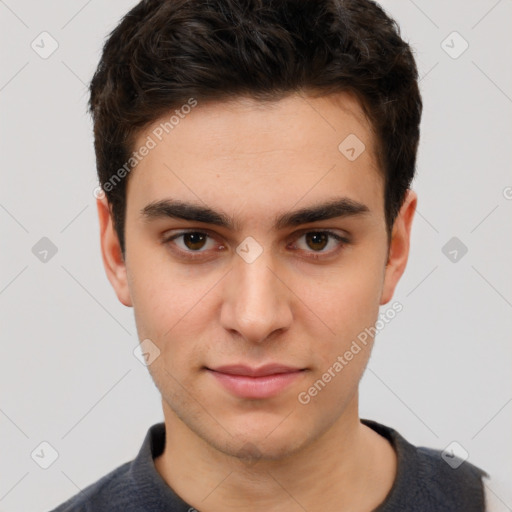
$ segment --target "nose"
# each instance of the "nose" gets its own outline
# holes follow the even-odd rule
[[[221,323],[225,329],[252,343],[260,343],[281,331],[283,332],[289,328],[293,319],[292,306],[293,294],[286,285],[286,280],[274,263],[272,253],[264,251],[255,261],[249,262],[238,256],[234,258],[233,267],[226,277],[221,315]]]

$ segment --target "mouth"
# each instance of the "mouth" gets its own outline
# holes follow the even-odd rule
[[[254,399],[260,399],[269,398],[277,395],[298,379],[306,372],[307,368],[300,368],[277,364],[269,364],[256,368],[245,365],[239,364],[235,365],[220,366],[213,368],[205,368],[223,388],[232,394],[241,398]]]

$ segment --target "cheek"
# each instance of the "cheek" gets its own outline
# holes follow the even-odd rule
[[[380,277],[368,273],[366,280],[354,275],[340,280],[329,289],[329,293],[310,300],[317,305],[317,313],[329,328],[322,326],[323,335],[315,335],[315,330],[310,327],[310,337],[316,341],[311,347],[310,357],[314,363],[314,371],[302,390],[302,394],[298,398],[299,402],[317,408],[325,416],[325,410],[331,411],[325,421],[335,418],[346,406],[355,393],[371,353],[373,339],[370,333],[378,317],[379,309],[379,289]]]
[[[185,317],[187,313],[200,298],[208,282],[191,280],[183,266],[172,263],[168,254],[153,241],[147,240],[141,236],[127,250],[128,257],[126,263],[129,286],[137,325],[140,329],[139,335],[151,338],[160,339],[181,319]]]
[[[317,368],[322,372],[332,366],[338,356],[342,356],[360,336],[367,344],[359,343],[361,350],[353,359],[358,361],[343,370],[344,375],[354,372],[354,375],[361,371],[369,356],[372,338],[367,335],[368,329],[374,326],[378,318],[383,276],[383,269],[380,262],[371,261],[361,258],[335,270],[320,281],[316,281],[315,286],[308,287],[309,292],[300,296],[306,306],[304,313],[308,319],[306,328],[311,338],[315,340],[313,357],[318,363]],[[353,350],[358,351],[356,345]]]
[[[151,366],[150,370],[161,375],[165,383],[166,375],[163,366],[174,375],[181,375],[187,367],[198,365],[201,360],[200,340],[204,340],[205,326],[211,325],[210,319],[215,310],[213,288],[219,277],[205,272],[204,278],[192,278],[184,271],[180,273],[180,266],[157,262],[142,258],[138,259],[134,256],[131,261],[130,282],[130,287],[138,335],[140,340],[149,339],[159,348],[160,356]]]
[[[172,284],[161,282],[159,287],[145,286],[137,288],[132,296],[135,318],[139,335],[152,339],[163,349],[169,344],[169,340],[183,339],[183,336],[194,339],[199,332],[201,323],[199,319],[207,315],[208,301],[205,297],[208,287],[205,291],[205,283],[195,287],[182,283],[177,280],[172,280]]]
[[[297,283],[297,287],[301,291],[300,296],[304,303],[322,319],[329,328],[337,334],[349,335],[348,329],[355,327],[367,327],[368,322],[374,322],[378,314],[384,273],[383,269],[380,264],[355,258],[350,263],[341,266],[323,275],[321,279],[316,280],[305,287]]]

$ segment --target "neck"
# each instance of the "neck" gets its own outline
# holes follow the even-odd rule
[[[206,512],[217,510],[245,510],[253,512],[278,510],[317,511],[326,512],[355,507],[359,510],[372,510],[384,500],[392,486],[396,475],[396,454],[388,441],[359,421],[356,395],[345,411],[343,417],[320,437],[298,451],[279,459],[265,459],[243,460],[225,454],[214,448],[193,432],[163,402],[166,431],[166,444],[163,454],[154,460],[156,468],[168,485],[185,501],[199,510]]]

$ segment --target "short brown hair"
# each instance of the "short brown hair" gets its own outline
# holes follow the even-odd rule
[[[104,186],[130,159],[136,137],[144,128],[194,97],[197,102],[228,100],[240,95],[263,101],[274,100],[297,91],[310,91],[322,95],[345,91],[355,93],[373,129],[379,166],[385,177],[385,214],[388,237],[414,175],[422,109],[416,64],[410,46],[401,39],[398,24],[373,0],[143,0],[126,14],[104,44],[101,60],[90,84],[89,108],[93,118],[98,178],[111,206],[115,227],[123,254],[125,250],[124,230],[126,206],[126,180],[122,179],[112,187]]]

